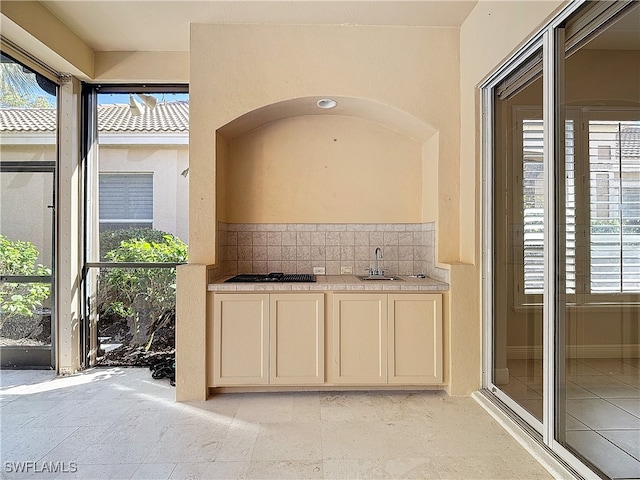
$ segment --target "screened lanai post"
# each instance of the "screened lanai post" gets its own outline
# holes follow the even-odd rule
[[[93,186],[98,184],[98,172],[97,115],[97,94],[93,85],[83,85],[81,105],[84,121],[82,126],[83,130],[81,145],[82,151],[82,184],[83,226],[83,244],[84,264],[99,261],[99,226],[98,222],[99,204],[92,196]],[[83,309],[82,336],[82,354],[87,367],[95,367],[99,348],[97,302],[90,300],[96,297],[98,276],[98,269],[92,269],[85,266],[83,272],[82,296],[84,303]]]

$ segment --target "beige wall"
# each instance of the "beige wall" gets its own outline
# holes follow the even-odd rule
[[[460,31],[461,122],[460,171],[461,193],[461,245],[460,256],[463,261],[476,264],[479,257],[480,199],[481,187],[480,142],[481,124],[479,91],[477,87],[488,75],[529,37],[535,33],[566,2],[555,0],[547,1],[483,1],[479,2],[464,23]]]
[[[412,115],[439,132],[441,165],[438,178],[424,188],[435,188],[442,193],[438,202],[438,235],[448,238],[438,255],[441,261],[456,260],[458,248],[457,162],[458,138],[458,63],[450,60],[458,57],[457,29],[447,28],[360,27],[356,26],[232,25],[192,25],[190,98],[191,102],[191,217],[190,222],[191,258],[194,263],[213,263],[215,248],[211,240],[215,235],[214,213],[215,197],[210,179],[215,173],[215,135],[217,130],[243,114],[283,100],[311,96],[338,95],[381,103]],[[361,204],[362,214],[366,214],[367,206]],[[234,68],[219,68],[223,64]]]
[[[2,1],[0,5],[0,10],[2,14],[2,34],[19,45],[40,60],[61,72],[67,72],[83,80],[92,78],[94,73],[94,51],[38,1]]]
[[[230,144],[226,179],[227,205],[226,220],[232,223],[421,223],[421,144],[392,130],[364,119],[342,116],[306,115],[273,122],[234,139]],[[434,185],[438,180],[432,177],[429,182]]]
[[[120,82],[126,83],[132,81],[154,83],[189,83],[189,52],[116,52],[96,52],[94,66],[94,81],[111,83]]]
[[[422,216],[423,202],[429,202],[429,215],[437,214],[437,235],[442,239],[437,256],[440,261],[457,261],[459,246],[458,162],[459,124],[458,30],[453,28],[267,25],[196,25],[191,27],[190,108],[190,263],[193,269],[216,262],[216,222],[234,215],[265,221],[275,218],[255,198],[251,206],[236,210],[231,200],[233,186],[244,187],[251,162],[263,169],[281,169],[279,173],[266,175],[273,184],[278,178],[312,187],[314,194],[323,193],[296,162],[307,148],[306,159],[323,160],[337,175],[315,170],[342,197],[325,198],[323,206],[305,200],[301,214],[287,205],[294,197],[288,194],[285,201],[268,200],[276,216],[286,220],[335,222],[350,218],[365,221],[401,222],[407,215],[411,222]],[[333,122],[323,119],[301,117],[265,127],[264,132],[249,134],[246,145],[222,137],[218,131],[243,115],[283,101],[315,96],[319,98],[333,95],[367,104],[383,105],[389,112],[399,111],[425,125],[424,131],[437,132],[438,145],[429,144],[423,153],[423,144],[428,136],[411,141],[388,131],[393,122],[367,126],[364,115],[360,119],[333,118],[347,130],[331,136]],[[402,189],[391,194],[395,211],[390,210],[379,199],[359,200],[364,188],[354,178]],[[202,331],[205,318],[182,315],[178,308],[178,350],[190,344],[187,333]],[[199,398],[204,390],[204,376],[180,394],[181,398]],[[215,185],[226,188],[227,196],[216,198]],[[292,166],[295,174],[283,175],[282,168]],[[434,208],[434,194],[422,195],[424,191],[440,193]],[[215,176],[224,172],[228,183]],[[314,138],[314,128],[325,137]],[[234,166],[235,158],[248,163]],[[384,174],[371,169],[372,165],[384,170]],[[399,172],[398,163],[410,172]],[[267,163],[281,155],[276,164]],[[468,394],[476,385],[465,388]]]
[[[640,83],[640,61],[638,61],[638,51],[603,50],[591,50],[583,48],[567,59],[566,66],[567,90],[567,104],[578,106],[640,106],[638,91]]]

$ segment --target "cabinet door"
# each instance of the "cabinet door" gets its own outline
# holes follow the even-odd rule
[[[335,294],[333,298],[333,363],[334,382],[338,384],[375,384],[386,383],[387,379],[387,296],[383,294]]]
[[[440,294],[389,294],[388,333],[389,346],[388,353],[389,375],[389,383],[396,384],[409,384],[442,383],[443,375],[442,340],[442,302]]]
[[[270,383],[294,385],[299,384],[324,384],[324,294],[271,294],[270,299]]]
[[[268,374],[268,362],[269,294],[214,294],[214,356],[213,360],[214,380],[216,386],[267,384],[269,379]]]

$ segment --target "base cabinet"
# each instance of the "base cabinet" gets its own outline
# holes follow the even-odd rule
[[[442,383],[443,373],[442,299],[439,294],[401,294],[388,296],[388,384],[419,384]]]
[[[443,383],[443,345],[442,298],[441,294],[381,293],[334,293],[329,295],[331,308],[325,317],[325,293],[215,293],[209,301],[213,324],[209,334],[210,355],[209,384],[213,387],[256,386],[371,385],[434,385]],[[328,356],[329,373],[325,375],[325,349]],[[325,341],[325,321],[330,329]]]
[[[387,382],[387,296],[372,294],[335,294],[333,300],[333,379],[335,384],[383,384]]]
[[[214,313],[213,317],[214,339],[213,359],[214,379],[215,384],[220,386],[247,385],[259,385],[268,384],[269,378],[269,294],[219,294],[214,296]]]
[[[292,385],[324,384],[324,294],[260,294],[250,293],[245,294],[215,294],[213,304],[213,378],[215,386],[261,385],[269,384]]]
[[[270,384],[303,385],[323,384],[325,379],[324,372],[324,294],[271,294],[270,299]]]
[[[366,294],[334,294],[333,301],[333,375],[335,384],[397,384],[410,385],[443,383],[442,298],[440,294]]]

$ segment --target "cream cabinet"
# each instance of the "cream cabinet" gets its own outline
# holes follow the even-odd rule
[[[362,386],[367,385],[435,385],[443,382],[442,294],[418,293],[329,293],[331,310],[325,319],[325,293],[253,293],[214,293],[209,303],[213,324],[210,332],[209,383],[211,387],[271,385],[275,386],[318,385]],[[325,376],[325,347],[330,371]],[[325,320],[329,328],[325,341]]]
[[[376,293],[350,294],[333,295],[333,379],[336,384],[360,385],[365,384],[442,384],[443,374],[442,301],[440,294],[380,294]]]
[[[271,294],[270,299],[270,383],[295,385],[304,384],[324,384],[324,294]]]
[[[421,384],[442,383],[443,377],[443,363],[442,302],[440,294],[389,294],[388,299],[388,384]]]
[[[213,304],[214,312],[213,317],[214,341],[213,356],[214,382],[216,386],[254,385],[269,384],[269,294],[250,294],[215,294]]]
[[[383,384],[387,382],[387,295],[379,294],[334,294],[333,300],[333,381],[337,384]]]
[[[260,385],[268,384],[295,385],[324,384],[324,294],[261,294],[255,293],[235,294],[215,294],[213,304],[213,374],[215,386]]]

